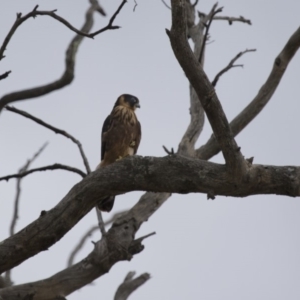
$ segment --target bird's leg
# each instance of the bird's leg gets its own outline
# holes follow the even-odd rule
[[[122,159],[124,157],[120,156],[115,160],[118,161]]]
[[[132,140],[129,146],[133,148],[136,144],[136,143],[133,139],[133,142]]]

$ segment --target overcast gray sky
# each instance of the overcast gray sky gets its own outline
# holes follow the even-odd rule
[[[156,230],[157,234],[144,242],[146,248],[130,262],[121,262],[114,266],[109,273],[67,298],[73,300],[92,299],[112,299],[115,291],[128,271],[149,272],[152,278],[129,299],[202,299],[209,300],[300,299],[300,281],[299,199],[277,196],[254,196],[241,199],[217,196],[215,201],[206,201],[206,194],[186,195],[173,195],[167,202],[138,232],[138,237]],[[160,1],[137,1],[138,5],[133,13],[134,1],[129,0],[115,22],[123,29],[104,33],[92,40],[86,39],[80,47],[77,59],[75,80],[70,86],[41,98],[17,103],[16,107],[23,109],[53,125],[66,130],[81,141],[93,169],[100,161],[100,130],[116,99],[121,93],[130,93],[140,98],[141,108],[137,113],[142,125],[143,136],[138,155],[146,156],[165,156],[162,145],[176,148],[189,122],[189,100],[188,83],[174,56],[164,29],[171,27],[170,12]],[[254,97],[270,72],[273,62],[291,35],[299,26],[300,2],[295,0],[223,0],[218,3],[224,7],[224,15],[243,16],[252,20],[253,25],[215,21],[211,28],[211,38],[214,42],[207,47],[205,69],[210,79],[240,51],[255,47],[258,52],[246,54],[239,61],[245,68],[235,68],[222,77],[216,88],[217,93],[229,120],[238,114]],[[236,139],[246,157],[254,156],[254,163],[281,165],[299,165],[300,54],[298,52],[289,66],[279,87],[267,107]],[[51,82],[62,74],[64,67],[64,52],[74,34],[61,24],[46,16],[26,21],[17,31],[7,48],[6,57],[1,63],[1,73],[12,70],[8,79],[1,81],[1,96],[10,92]],[[51,143],[33,166],[37,167],[58,162],[84,169],[77,149],[70,141],[20,116],[4,111],[0,117],[0,176],[15,173],[46,140]],[[48,210],[55,206],[81,177],[64,171],[50,171],[29,176],[22,181],[22,193],[17,231],[21,229],[39,216],[41,210]],[[84,232],[97,222],[93,210],[61,240],[46,252],[37,255],[13,270],[12,277],[17,284],[45,278],[65,268],[70,252]],[[58,9],[58,13],[78,28],[82,25],[88,4],[87,0],[73,1],[1,0],[0,37],[1,42],[13,23],[17,12],[27,13],[38,3],[43,10]],[[12,214],[15,191],[15,180],[0,183],[0,240],[7,238]],[[134,192],[118,197],[113,212],[129,208],[137,201],[142,193]],[[102,0],[101,3],[110,17],[121,1]],[[199,146],[207,140],[212,132],[208,121],[198,143]],[[206,13],[215,2],[203,0],[198,5],[198,9]],[[97,16],[94,29],[100,28],[108,23],[108,18]],[[89,241],[76,259],[82,259],[93,247]],[[224,162],[220,154],[213,161]],[[98,232],[91,240],[99,240]]]

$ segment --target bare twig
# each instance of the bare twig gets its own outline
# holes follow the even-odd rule
[[[255,97],[244,110],[233,119],[230,124],[231,130],[234,136],[240,133],[262,110],[269,101],[274,93],[280,82],[290,62],[300,47],[300,26],[292,35],[282,50],[275,59],[273,67],[266,81],[259,90]],[[205,145],[196,150],[196,157],[207,160],[217,154],[221,150],[216,140],[214,135],[212,135]]]
[[[102,16],[106,16],[106,14],[102,6],[100,6],[99,2],[96,0],[89,0],[89,1],[92,5],[95,11],[98,11]]]
[[[239,58],[244,54],[250,52],[254,52],[257,50],[255,49],[247,49],[244,51],[240,52],[230,61],[228,65],[219,72],[217,74],[212,82],[212,85],[215,87],[219,79],[224,73],[228,71],[232,68],[237,67],[243,67],[243,65],[234,65],[234,64],[238,58]]]
[[[163,0],[161,0],[164,5],[169,9],[171,10],[171,7]]]
[[[76,168],[69,166],[61,164],[56,164],[58,163],[55,164],[29,170],[24,172],[15,174],[9,175],[2,177],[0,177],[0,181],[6,180],[7,181],[13,178],[22,178],[30,174],[37,172],[45,171],[50,170],[64,170],[76,173],[83,177],[83,178],[86,177],[87,174],[80,170]]]
[[[216,14],[222,12],[223,7],[217,9],[218,2],[213,7],[211,11],[208,16],[208,24],[205,25],[206,29],[205,31],[204,40],[203,40],[201,49],[198,61],[201,63],[204,51],[205,44],[207,40],[210,26]]]
[[[149,273],[144,273],[134,279],[136,272],[132,271],[127,274],[123,282],[118,288],[115,294],[114,299],[115,300],[126,300],[133,292],[151,278]]]
[[[229,25],[232,25],[234,21],[235,22],[240,22],[245,23],[251,25],[252,25],[252,23],[250,19],[246,19],[242,16],[238,17],[220,16],[214,16],[213,20],[224,20],[229,22]],[[201,18],[208,16],[205,13],[198,11],[198,16]]]
[[[15,232],[15,228],[17,220],[19,217],[18,215],[19,201],[21,190],[21,181],[22,177],[19,177],[17,181],[16,190],[17,191],[16,194],[14,207],[14,211],[12,220],[10,228],[10,236],[12,236]],[[34,161],[43,151],[46,147],[47,147],[48,143],[45,143],[33,156],[32,158],[28,160],[24,166],[20,168],[18,174],[21,174],[27,171],[30,166]]]
[[[106,233],[105,227],[103,219],[102,214],[98,207],[96,206],[95,208],[98,220],[98,224],[100,231],[103,237],[104,235],[105,237]]]
[[[13,71],[8,71],[6,72],[1,75],[0,76],[0,80],[2,80],[8,77],[8,75]]]
[[[97,31],[93,33],[89,34],[89,36],[93,38],[95,36],[103,32],[109,30],[113,30],[121,28],[119,27],[121,26],[117,26],[113,25],[113,23],[115,19],[125,4],[126,4],[127,0],[123,0],[122,2],[116,11],[110,19],[108,25]]]
[[[135,12],[135,10],[138,4],[136,1],[137,0],[134,0],[135,6],[134,4],[133,12]]]
[[[171,150],[168,150],[164,145],[162,146],[165,152],[169,155],[174,155],[175,153],[174,154],[174,150],[172,147]]]
[[[34,9],[29,13],[22,17],[22,13],[17,13],[17,17],[12,27],[9,32],[5,38],[3,43],[0,49],[0,60],[4,58],[4,52],[7,48],[7,46],[10,41],[10,40],[17,29],[23,22],[30,18],[34,18],[39,15],[46,15],[52,17],[66,26],[71,30],[80,35],[87,37],[92,38],[89,34],[80,30],[79,30],[74,27],[67,21],[63,18],[55,14],[56,10],[50,11],[39,11],[37,10],[38,6],[37,4]]]
[[[195,8],[197,5],[199,1],[200,0],[196,0],[194,3],[194,4],[191,5]]]
[[[0,112],[7,104],[21,100],[25,100],[42,96],[47,94],[53,91],[60,89],[69,84],[73,81],[74,77],[74,73],[76,54],[84,36],[80,35],[76,35],[72,40],[69,45],[66,52],[65,59],[65,69],[63,75],[58,79],[48,84],[33,88],[19,91],[8,94],[3,96],[0,100]],[[99,11],[99,6],[95,5],[96,0],[94,0],[91,6],[86,13],[86,17],[85,22],[80,31],[85,33],[89,32],[93,24],[93,14],[95,11]],[[8,42],[2,46],[3,52]],[[8,35],[9,39],[12,37]],[[12,35],[14,31],[10,34]]]
[[[150,233],[139,238],[134,241],[135,243],[139,243],[143,241],[143,240],[156,234],[156,232],[151,232],[153,233]]]
[[[99,230],[99,226],[98,225],[94,225],[96,226],[91,227],[82,237],[74,249],[71,253],[68,260],[67,266],[69,267],[72,265],[73,265],[76,254],[80,251],[86,242],[89,237],[95,232]],[[117,213],[116,213],[108,220],[104,222],[104,226],[106,226],[116,221],[116,219],[117,219],[128,212],[129,211],[122,211]]]
[[[21,191],[21,183],[22,177],[21,177],[17,179],[16,189],[16,193],[14,205],[14,210],[9,232],[10,236],[14,235],[15,231],[15,227],[17,222],[17,220],[19,217],[18,213],[19,209],[19,203]],[[32,158],[27,161],[23,167],[21,167],[18,173],[21,174],[27,171],[29,167],[34,161],[43,151],[46,147],[47,147],[48,143],[45,143],[33,156]],[[8,285],[12,285],[11,274],[11,270],[8,270],[5,274],[5,280]]]
[[[69,139],[78,146],[79,151],[83,160],[88,175],[91,171],[88,161],[83,149],[82,145],[79,140],[78,140],[74,137],[65,131],[55,127],[32,115],[24,111],[18,109],[14,107],[6,106],[6,110],[16,113],[34,121],[35,122],[51,130],[57,134],[63,135],[64,136]]]

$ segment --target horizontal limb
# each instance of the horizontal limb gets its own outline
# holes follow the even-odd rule
[[[277,194],[291,196],[300,196],[300,167],[290,166],[278,166],[248,165],[247,176],[241,180],[230,175],[224,165],[216,164],[202,160],[189,158],[177,155],[160,158],[152,157],[142,157],[136,156],[125,158],[105,168],[101,168],[87,176],[73,187],[70,191],[56,206],[24,229],[0,243],[0,273],[12,268],[18,265],[30,257],[47,249],[59,240],[107,194],[114,195],[121,194],[132,191],[152,191],[166,193],[167,200],[169,193],[200,193],[238,197],[243,197],[260,194]],[[148,217],[150,213],[139,208],[133,218],[139,223]],[[116,221],[122,222],[123,216]],[[65,220],[61,223],[57,220]],[[157,193],[157,197],[162,196]]]
[[[7,181],[13,178],[22,178],[30,174],[43,171],[52,170],[64,170],[76,173],[80,175],[80,176],[84,178],[87,174],[80,170],[76,168],[69,166],[61,164],[56,163],[56,164],[46,166],[38,168],[31,169],[23,172],[10,175],[5,175],[7,176],[0,177],[0,181]]]

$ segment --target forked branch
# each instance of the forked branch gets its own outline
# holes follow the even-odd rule
[[[231,121],[230,126],[233,135],[235,136],[241,132],[262,110],[272,97],[278,86],[290,62],[300,47],[300,26],[292,35],[282,50],[275,59],[273,67],[265,83],[262,85],[254,99],[249,103],[247,107],[242,111]],[[196,155],[198,158],[207,160],[218,153],[221,150],[216,139],[214,135],[212,135],[205,145],[196,150]]]
[[[228,168],[232,173],[241,175],[244,171],[245,165],[244,160],[239,148],[236,143],[232,134],[226,117],[220,102],[216,94],[214,89],[209,81],[198,60],[192,52],[188,43],[186,35],[186,8],[184,0],[172,0],[172,26],[171,30],[168,34],[170,38],[172,48],[178,61],[195,90],[208,118],[218,142],[221,148]]]
[[[109,21],[108,25],[99,30],[95,32],[90,34],[89,36],[93,38],[95,36],[103,32],[109,30],[113,30],[118,29],[121,27],[119,26],[113,25],[113,23],[115,19],[122,9],[125,4],[126,4],[127,0],[123,0],[121,4],[119,6],[116,11],[112,16]]]
[[[100,11],[96,1],[91,1],[91,6],[88,10],[86,14],[86,18],[85,22],[80,31],[84,33],[84,35],[81,34],[74,37],[66,51],[65,62],[66,67],[64,72],[62,76],[57,80],[51,83],[41,86],[34,88],[11,93],[4,96],[0,99],[0,112],[7,104],[22,100],[25,100],[42,96],[59,89],[69,84],[73,81],[74,77],[74,71],[76,55],[78,48],[82,41],[84,36],[86,36],[92,27],[93,23],[93,15],[95,11]],[[120,28],[117,26],[111,25],[126,2],[126,0],[124,0],[121,4],[110,20],[108,25],[100,30],[88,35],[90,38],[107,30]],[[20,19],[24,21],[25,16],[27,20],[30,16],[35,13],[34,11],[23,17],[19,16],[15,24],[8,35],[3,44],[0,50],[0,55],[2,55],[9,41],[16,29],[19,25]]]
[[[69,267],[74,264],[74,261],[75,257],[80,250],[82,249],[89,237],[93,235],[95,233],[93,232],[99,231],[99,225],[94,225],[96,226],[91,227],[82,237],[77,244],[74,249],[71,253],[68,260],[67,266]],[[124,212],[119,212],[114,214],[110,219],[104,222],[104,226],[110,225],[111,223],[115,222],[118,218],[127,213],[127,211],[122,211]]]
[[[151,278],[149,273],[144,273],[139,276],[135,278],[134,277],[136,273],[136,272],[132,271],[134,272],[129,272],[126,276],[123,282],[118,288],[114,297],[114,300],[127,300],[130,295],[138,288]]]
[[[153,214],[153,210],[145,210],[146,202],[153,203],[158,207],[171,195],[168,193],[202,193],[238,197],[260,194],[278,194],[292,196],[300,196],[300,167],[290,166],[273,166],[253,165],[249,167],[246,180],[232,177],[224,165],[217,164],[201,160],[179,156],[168,156],[161,158],[136,156],[125,158],[105,168],[101,168],[85,177],[81,182],[77,183],[61,201],[44,215],[13,236],[3,241],[0,245],[0,273],[12,268],[18,265],[32,256],[48,248],[59,240],[105,196],[123,194],[130,191],[156,191],[156,193],[147,193],[145,202],[137,208],[134,219],[138,223]],[[24,246],[14,247],[21,239]],[[122,222],[123,216],[116,221]],[[43,234],[47,230],[47,235]]]
[[[69,139],[78,146],[79,151],[84,163],[87,173],[90,173],[91,171],[88,161],[83,149],[82,145],[79,140],[78,140],[66,131],[53,126],[34,116],[30,114],[25,111],[20,110],[14,107],[6,106],[6,110],[16,113],[23,116],[24,117],[30,119],[40,125],[44,127],[49,129],[57,134],[63,135],[64,136]]]
[[[228,71],[232,68],[237,67],[243,67],[243,65],[234,65],[235,62],[244,54],[250,52],[254,52],[257,50],[255,49],[247,49],[244,51],[240,52],[230,61],[228,65],[219,72],[217,74],[212,82],[212,85],[215,87],[219,79],[224,73]]]

